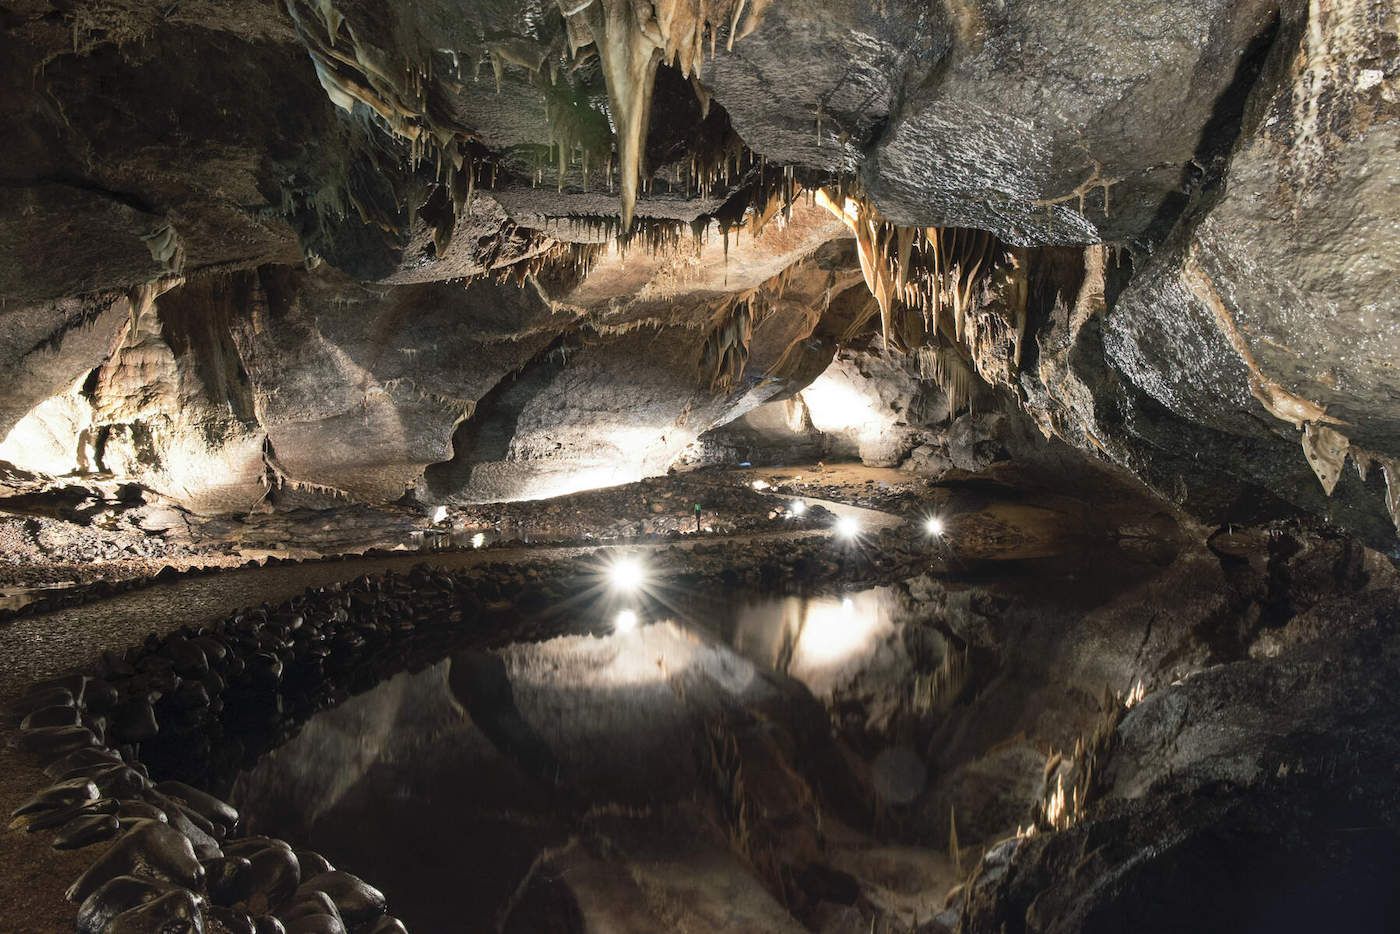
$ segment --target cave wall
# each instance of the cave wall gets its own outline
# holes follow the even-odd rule
[[[569,286],[486,280],[389,286],[362,285],[324,264],[313,270],[270,267],[229,275],[207,275],[112,301],[93,322],[50,338],[60,348],[19,355],[12,376],[20,391],[41,367],[45,396],[16,418],[0,454],[17,466],[54,475],[98,472],[134,481],[198,512],[245,512],[256,507],[391,502],[409,491],[432,501],[483,502],[547,496],[662,474],[698,434],[752,409],[784,389],[788,381],[767,375],[785,356],[798,361],[810,353],[823,366],[835,346],[804,346],[819,317],[811,312],[850,258],[840,245],[820,252],[832,233],[830,223],[787,227],[735,251],[732,264],[713,273],[686,244],[664,255],[615,255]],[[745,365],[733,387],[710,386],[700,367],[703,345],[713,329],[719,275],[755,289],[797,258],[810,261],[787,277],[750,343]],[[590,296],[615,294],[593,284],[620,278],[634,285],[637,297],[628,307],[592,306]]]
[[[1394,278],[1397,165],[1393,157],[1397,97],[1393,73],[1395,36],[1385,29],[1383,4],[1343,4],[1310,10],[1308,21],[1286,21],[1242,112],[1244,131],[1234,150],[1220,157],[1217,184],[1200,190],[1159,248],[1147,255],[1099,255],[1078,307],[1060,309],[1041,326],[1037,372],[1023,375],[1023,392],[1050,429],[1129,467],[1167,496],[1205,516],[1244,518],[1294,508],[1350,529],[1382,549],[1395,549],[1396,488],[1394,418],[1399,408],[1390,361],[1400,349],[1394,290],[1380,284]]]

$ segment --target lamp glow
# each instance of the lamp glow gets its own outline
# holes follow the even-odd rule
[[[801,500],[794,500],[791,504],[789,508],[791,515],[796,516],[803,516],[807,510],[807,504]]]
[[[853,539],[860,534],[860,524],[856,518],[849,516],[839,518],[835,525],[835,530],[838,536],[845,539]]]
[[[925,529],[928,535],[935,537],[941,537],[944,533],[945,529],[945,525],[942,519],[936,516],[930,516],[925,521]]]
[[[619,611],[614,622],[614,628],[615,632],[621,634],[631,632],[637,628],[639,621],[637,613],[629,609]]]
[[[481,549],[485,543],[485,534],[482,532],[477,532],[471,537],[470,541],[471,545],[474,549]]]
[[[609,577],[613,589],[624,591],[635,591],[645,583],[645,571],[640,561],[635,558],[621,558],[613,562],[609,570]]]

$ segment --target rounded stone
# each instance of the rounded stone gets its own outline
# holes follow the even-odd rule
[[[332,870],[310,878],[302,885],[301,890],[314,890],[322,892],[329,896],[346,922],[353,927],[382,915],[386,909],[386,898],[380,891],[359,878],[347,872]]]
[[[99,796],[98,785],[89,777],[75,777],[68,780],[59,782],[40,791],[11,812],[11,817],[19,817],[40,812],[63,808],[95,799]]]
[[[104,934],[150,934],[155,931],[161,934],[203,934],[204,926],[199,897],[190,891],[177,888],[146,903],[116,916],[104,930]]]
[[[222,825],[226,831],[231,830],[239,823],[239,813],[235,808],[218,798],[182,782],[172,780],[157,783],[156,789],[168,797],[176,799],[212,823]]]
[[[80,724],[80,712],[75,706],[53,705],[35,710],[23,718],[20,724],[20,730],[27,731],[44,727],[75,726]]]
[[[235,908],[217,905],[204,907],[204,914],[207,920],[214,923],[226,934],[258,934],[258,930],[253,920],[247,913]]]
[[[206,885],[211,899],[218,905],[232,905],[247,899],[248,892],[248,877],[252,864],[247,858],[239,856],[226,855],[204,862],[206,874]]]
[[[51,844],[56,849],[64,850],[81,848],[116,836],[120,829],[119,819],[113,814],[91,814],[77,818],[63,825]]]
[[[108,880],[85,898],[78,909],[76,928],[78,934],[101,934],[115,917],[131,909],[147,903],[176,888],[168,883],[130,875],[121,875]]]
[[[155,821],[137,822],[124,834],[69,887],[65,896],[71,901],[81,901],[112,878],[137,872],[183,886],[198,887],[203,883],[203,870],[188,839],[169,825]]]

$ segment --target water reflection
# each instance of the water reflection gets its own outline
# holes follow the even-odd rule
[[[75,581],[47,584],[41,584],[28,587],[7,587],[0,594],[0,609],[18,610],[34,602],[57,593],[76,589],[79,584]]]
[[[742,603],[735,607],[731,643],[736,651],[755,662],[800,680],[818,697],[827,697],[877,661],[883,647],[895,634],[895,618],[899,604],[896,588],[881,587],[841,596],[791,597]]]
[[[825,712],[813,695],[828,695],[886,657],[896,643],[893,589],[882,588],[843,596],[739,601],[707,611],[703,620],[660,620],[605,637],[573,635],[486,652],[460,652],[419,673],[402,674],[309,720],[295,737],[237,777],[229,797],[242,810],[249,829],[304,841],[342,867],[381,884],[411,929],[425,931],[491,930],[530,899],[520,898],[544,858],[567,861],[570,908],[596,926],[635,897],[637,920],[644,927],[643,892],[672,901],[707,930],[781,930],[792,923],[723,834],[725,768],[716,757],[716,724],[750,724],[761,740],[743,747],[745,794],[772,794],[764,815],[791,806],[790,828],[817,822],[810,791],[839,770],[820,749],[830,739]],[[799,780],[789,757],[816,775]]]

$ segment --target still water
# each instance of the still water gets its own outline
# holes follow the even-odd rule
[[[540,930],[655,930],[659,918],[676,917],[705,930],[786,930],[794,921],[773,896],[773,879],[754,858],[752,836],[769,834],[775,846],[803,848],[839,810],[845,765],[831,747],[826,702],[863,679],[897,678],[906,662],[899,638],[899,588],[877,588],[843,595],[737,600],[655,614],[632,630],[604,636],[572,635],[488,651],[460,651],[419,672],[401,674],[306,721],[298,734],[236,777],[230,796],[252,832],[276,834],[305,844],[385,890],[392,909],[415,931]]]

